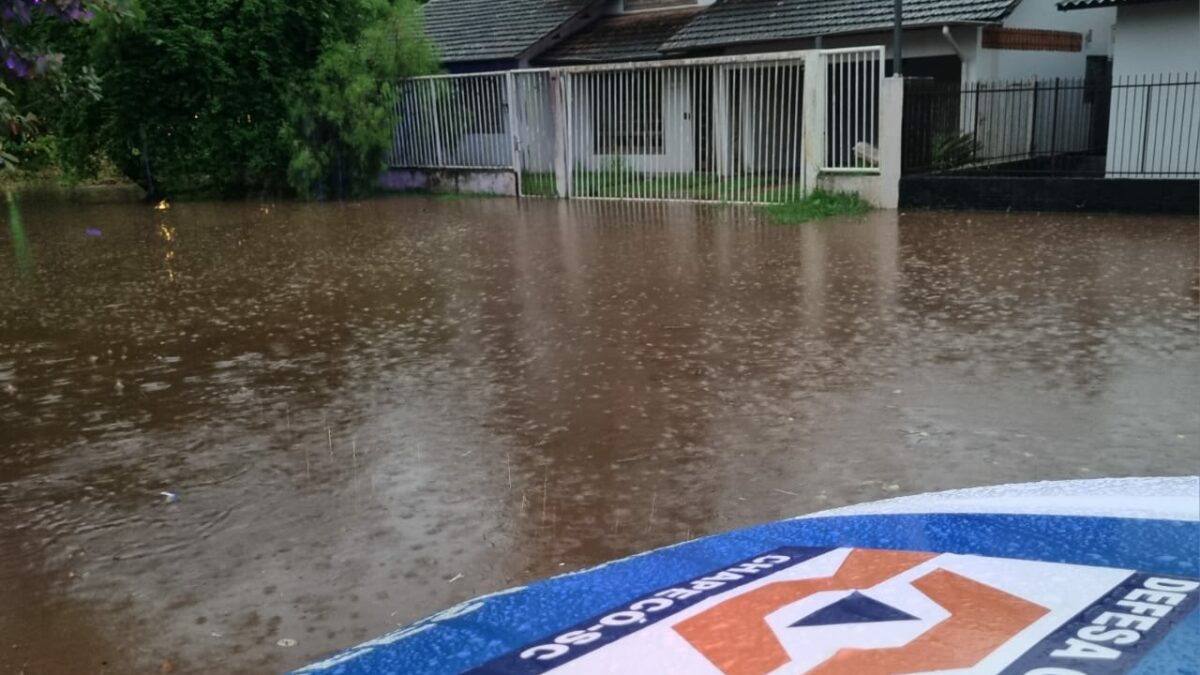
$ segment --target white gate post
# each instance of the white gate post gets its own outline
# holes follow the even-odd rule
[[[518,117],[516,112],[517,98],[515,79],[513,71],[507,71],[505,74],[507,94],[508,122],[512,155],[511,161],[514,174],[514,183],[517,196],[523,196],[520,146],[520,135],[518,127]]]
[[[564,108],[565,112],[564,173],[565,191],[561,193],[568,198],[573,197],[573,177],[575,165],[574,159],[575,137],[576,132],[574,122],[574,80],[570,74],[564,74]]]
[[[561,83],[561,73],[557,71],[551,71],[549,75],[549,90],[551,109],[551,119],[553,130],[553,160],[557,194],[564,198],[567,194],[567,181],[565,161],[565,142],[566,126],[565,122],[563,94]]]
[[[899,186],[902,164],[902,146],[904,78],[894,76],[880,79],[879,108],[879,144],[878,161],[880,186],[877,206],[881,208],[897,208],[899,199]]]
[[[435,143],[434,145],[436,161],[439,167],[445,165],[444,153],[440,127],[440,119],[439,92],[435,81],[434,86],[430,87],[432,90],[432,123]]]
[[[803,55],[804,73],[802,112],[803,183],[805,195],[809,194],[816,188],[819,175],[825,163],[826,147],[826,125],[827,95],[826,76],[827,68],[825,56],[819,50],[806,50]]]
[[[729,155],[730,136],[732,132],[730,120],[730,98],[728,88],[728,69],[723,65],[714,65],[711,71],[712,82],[711,89],[713,101],[709,133],[713,156],[712,160],[718,176],[729,176],[731,165]]]

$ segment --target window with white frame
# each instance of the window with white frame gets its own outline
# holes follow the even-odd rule
[[[664,153],[661,78],[657,71],[620,71],[600,74],[592,82],[593,153],[599,155],[655,155]]]

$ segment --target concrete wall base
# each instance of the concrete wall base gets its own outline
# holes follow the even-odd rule
[[[466,193],[517,196],[516,175],[511,170],[439,169],[435,170],[415,169],[394,169],[386,170],[380,178],[379,187],[389,191],[426,191],[436,193]]]
[[[877,208],[896,208],[895,201],[886,199],[883,194],[883,188],[881,176],[877,174],[859,174],[823,173],[818,176],[816,183],[816,189],[832,192],[848,192],[857,193],[861,198]]]
[[[1080,211],[1200,214],[1200,183],[1194,179],[1117,179],[1093,178],[974,176],[908,176],[900,181],[900,205],[909,208],[1044,211]]]

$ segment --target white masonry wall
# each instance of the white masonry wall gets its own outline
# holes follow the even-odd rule
[[[973,73],[977,81],[1030,79],[1084,78],[1087,55],[1109,55],[1111,51],[1111,31],[1116,15],[1115,8],[1105,8],[1064,12],[1056,10],[1055,0],[1022,0],[1003,22],[1003,27],[1062,31],[1080,33],[1083,37],[1082,52],[1068,52],[986,49],[979,46],[979,56]]]
[[[1111,104],[1107,166],[1108,176],[1146,178],[1189,178],[1177,172],[1190,172],[1192,181],[1200,171],[1200,148],[1196,147],[1200,134],[1200,92],[1194,87],[1155,87],[1150,94],[1146,88],[1117,88]],[[1140,82],[1145,75],[1165,76],[1174,73],[1192,73],[1188,81],[1200,80],[1200,4],[1195,0],[1178,1],[1119,7],[1114,46],[1114,80],[1119,83]],[[1140,172],[1136,175],[1123,175],[1124,172]]]
[[[1118,8],[1113,57],[1114,76],[1154,73],[1193,72],[1200,70],[1200,3],[1195,0],[1174,0],[1176,1],[1126,6]],[[1083,14],[1093,10],[1080,10],[1074,13]]]

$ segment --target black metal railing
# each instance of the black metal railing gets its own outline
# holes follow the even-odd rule
[[[904,103],[902,165],[904,173],[946,173],[1183,178],[1200,177],[1200,73],[1175,73],[1125,76],[1106,81],[1061,78],[1018,82],[980,82],[968,86],[948,85],[928,80],[907,80]]]

